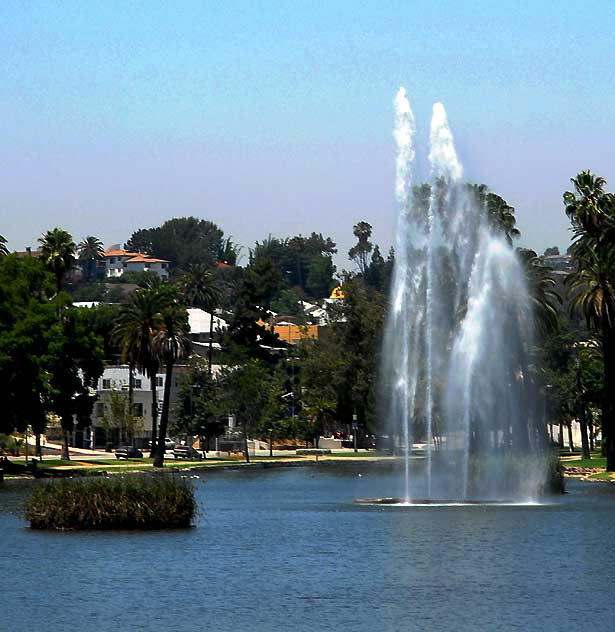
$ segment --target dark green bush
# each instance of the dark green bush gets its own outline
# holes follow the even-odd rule
[[[26,517],[33,529],[66,529],[77,530],[100,529],[150,529],[181,528],[190,527],[197,511],[192,484],[176,477],[162,476],[154,478],[120,477],[108,479],[84,480],[65,480],[46,483],[35,488],[27,504]]]

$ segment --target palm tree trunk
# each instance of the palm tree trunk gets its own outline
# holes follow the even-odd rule
[[[36,454],[40,461],[41,459],[42,461],[42,455],[41,438],[41,434],[39,433],[35,433],[36,449]]]
[[[129,415],[132,415],[134,411],[134,362],[130,360],[129,365],[129,382],[128,386],[129,386],[128,392],[129,406]]]
[[[173,361],[169,361],[166,365],[163,403],[156,454],[153,466],[160,468],[164,466],[165,442],[167,431],[169,414],[171,386],[172,382],[173,365]]]
[[[158,406],[157,398],[156,385],[157,377],[155,371],[150,379],[151,393],[151,405],[152,409],[151,413],[152,421],[152,434],[150,454],[150,458],[155,458],[156,451],[157,437]]]
[[[568,420],[567,424],[568,436],[569,450],[571,453],[574,451],[574,447],[572,431],[572,420]]]
[[[63,442],[61,454],[61,459],[66,460],[70,460],[69,447],[69,433],[67,429],[63,429]]]
[[[604,376],[602,422],[602,438],[606,460],[606,471],[610,472],[615,471],[615,394],[613,390],[613,386],[615,378],[615,330],[608,326],[607,322],[603,319],[603,354]]]
[[[588,411],[588,417],[589,437],[590,451],[593,451],[595,448],[595,429],[592,416],[591,411]]]
[[[579,418],[581,436],[582,450],[582,458],[588,460],[591,458],[590,454],[590,450],[588,434],[588,428],[585,404],[582,402],[581,406]]]
[[[244,441],[244,456],[246,463],[250,463],[250,457],[248,447],[248,438],[247,433],[244,429],[243,435]]]
[[[212,360],[213,338],[213,330],[214,322],[213,307],[210,313],[210,327],[209,338],[208,361],[208,372],[210,378],[212,375]]]

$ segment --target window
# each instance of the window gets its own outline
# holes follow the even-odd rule
[[[162,269],[167,269],[168,265],[167,263],[162,263],[161,265]]]
[[[145,269],[149,269],[151,264],[149,263],[145,263],[144,265]]]
[[[156,378],[156,386],[158,387],[162,387],[163,385],[163,378],[159,376],[157,377]]]
[[[133,404],[133,412],[134,416],[139,417],[143,417],[143,404],[141,403],[137,403]]]
[[[116,262],[116,258],[115,257],[111,257],[110,259],[110,263],[113,264]]]
[[[104,417],[104,405],[102,402],[98,402],[97,404],[96,402],[96,418],[100,418]]]
[[[102,389],[105,390],[109,390],[112,388],[111,385],[111,379],[103,379],[102,382]]]
[[[142,380],[140,379],[135,379],[134,382],[134,388],[137,389],[142,389]]]
[[[123,265],[123,268],[127,268],[127,263],[125,262],[121,265]]]

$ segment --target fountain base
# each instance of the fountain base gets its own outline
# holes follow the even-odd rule
[[[387,497],[377,498],[359,498],[354,500],[354,504],[369,505],[400,506],[449,506],[472,505],[496,505],[519,504],[504,501],[492,500],[463,500],[441,499],[412,499],[408,501],[402,498]]]

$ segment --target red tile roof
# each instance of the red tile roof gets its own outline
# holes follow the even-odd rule
[[[148,255],[137,254],[131,258],[126,260],[126,262],[136,262],[157,263],[168,263],[168,260],[153,258]]]
[[[120,249],[110,249],[106,251],[105,252],[105,257],[120,256],[128,256],[132,257],[137,256],[141,256],[137,253],[127,251]]]

